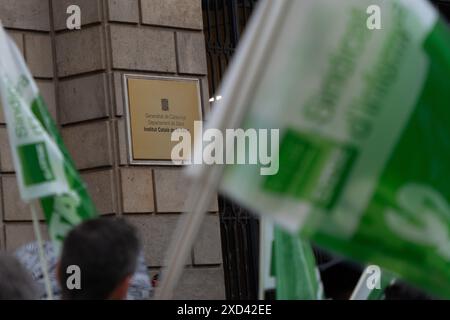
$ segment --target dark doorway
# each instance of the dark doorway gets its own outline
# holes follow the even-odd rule
[[[257,299],[258,291],[258,271],[259,227],[258,220],[247,211],[228,199],[220,196],[219,201],[220,216],[226,292],[227,299],[234,300]],[[228,65],[231,60],[247,22],[255,6],[256,0],[202,0],[204,30],[208,65],[209,85],[210,96],[215,97],[221,94],[217,91]]]

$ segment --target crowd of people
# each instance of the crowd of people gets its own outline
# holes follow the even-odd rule
[[[74,300],[99,300],[148,299],[152,294],[152,287],[142,252],[139,238],[135,229],[123,219],[117,218],[98,218],[85,221],[73,229],[65,239],[60,253],[50,241],[43,244],[53,299]],[[13,254],[4,253],[0,255],[0,300],[21,300],[44,299],[48,298],[48,290],[46,290],[44,273],[39,258],[39,245],[35,242],[21,247]]]

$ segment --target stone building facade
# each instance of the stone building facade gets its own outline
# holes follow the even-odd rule
[[[65,142],[101,215],[123,216],[136,226],[143,240],[145,256],[151,274],[158,272],[179,216],[184,210],[190,183],[177,167],[133,166],[128,163],[127,137],[124,115],[124,98],[121,78],[124,73],[189,77],[200,79],[204,114],[209,112],[207,70],[203,31],[201,0],[0,0],[0,19],[19,47],[53,115],[58,123]],[[178,288],[175,297],[189,299],[206,299],[225,298],[218,206],[215,202],[207,216],[194,246]],[[0,248],[9,251],[34,239],[29,209],[20,201],[3,118],[0,114]],[[67,7],[73,4],[81,7],[82,30],[66,30]],[[41,223],[45,234],[45,222]]]

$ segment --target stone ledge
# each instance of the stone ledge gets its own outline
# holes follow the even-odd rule
[[[104,28],[101,26],[92,26],[76,31],[71,31],[56,35],[55,39],[56,43],[56,50],[58,70],[58,76],[63,77],[97,71],[106,69],[105,57],[104,38]],[[91,54],[86,54],[88,52]]]
[[[165,72],[176,73],[176,61],[175,52],[174,33],[171,31],[148,28],[141,28],[125,25],[116,25],[112,24],[109,28],[112,52],[112,64],[114,69],[119,69],[161,72]]]
[[[85,169],[109,166],[113,166],[112,149],[112,141],[110,131],[110,126],[109,121],[100,121],[83,124],[80,124],[62,128],[62,135],[64,142],[78,169]]]
[[[144,24],[182,28],[202,30],[203,28],[203,20],[201,4],[201,0],[185,0],[181,1],[177,0],[141,0],[142,16],[142,23]]]
[[[152,171],[149,167],[143,168],[120,168],[122,191],[123,213],[150,213],[154,212],[153,185]]]
[[[0,18],[5,27],[27,30],[46,31],[50,31],[50,18],[48,1],[36,0],[2,0],[0,3]]]

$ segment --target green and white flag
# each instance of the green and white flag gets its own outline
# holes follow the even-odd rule
[[[63,143],[56,126],[51,117],[35,83],[17,47],[0,24],[0,89],[1,103],[6,121],[12,155],[21,197],[23,201],[28,202],[35,200],[39,201],[47,221],[50,237],[55,243],[59,244],[69,230],[84,219],[96,216],[96,210]]]
[[[260,264],[259,268],[260,272],[260,299],[264,300],[266,290],[275,290],[277,300],[320,300],[324,298],[323,287],[313,251],[308,241],[301,239],[299,235],[293,235],[274,225],[275,224],[266,217],[260,218]]]
[[[259,166],[230,166],[226,168],[221,189],[224,193],[255,211],[270,216],[288,231],[298,232],[320,245],[362,261],[371,261],[438,295],[450,298],[450,44],[450,33],[444,21],[440,19],[436,10],[426,0],[346,0],[340,1],[318,0],[271,1],[264,19],[271,28],[262,25],[257,44],[243,45],[230,71],[230,80],[243,80],[236,92],[226,92],[233,84],[225,79],[221,94],[224,98],[213,112],[211,127],[223,112],[219,105],[227,103],[228,96],[237,98],[233,107],[247,109],[242,128],[280,128],[279,172],[272,176],[261,176]],[[378,6],[381,19],[381,29],[369,30],[368,23],[372,6]],[[246,55],[255,55],[253,60],[245,59]]]
[[[308,241],[301,239],[299,235],[293,235],[285,231],[278,227],[275,227],[274,236],[274,250],[273,254],[276,284],[276,298],[279,300],[322,300],[324,293],[319,271],[316,265],[315,257],[312,249]]]

